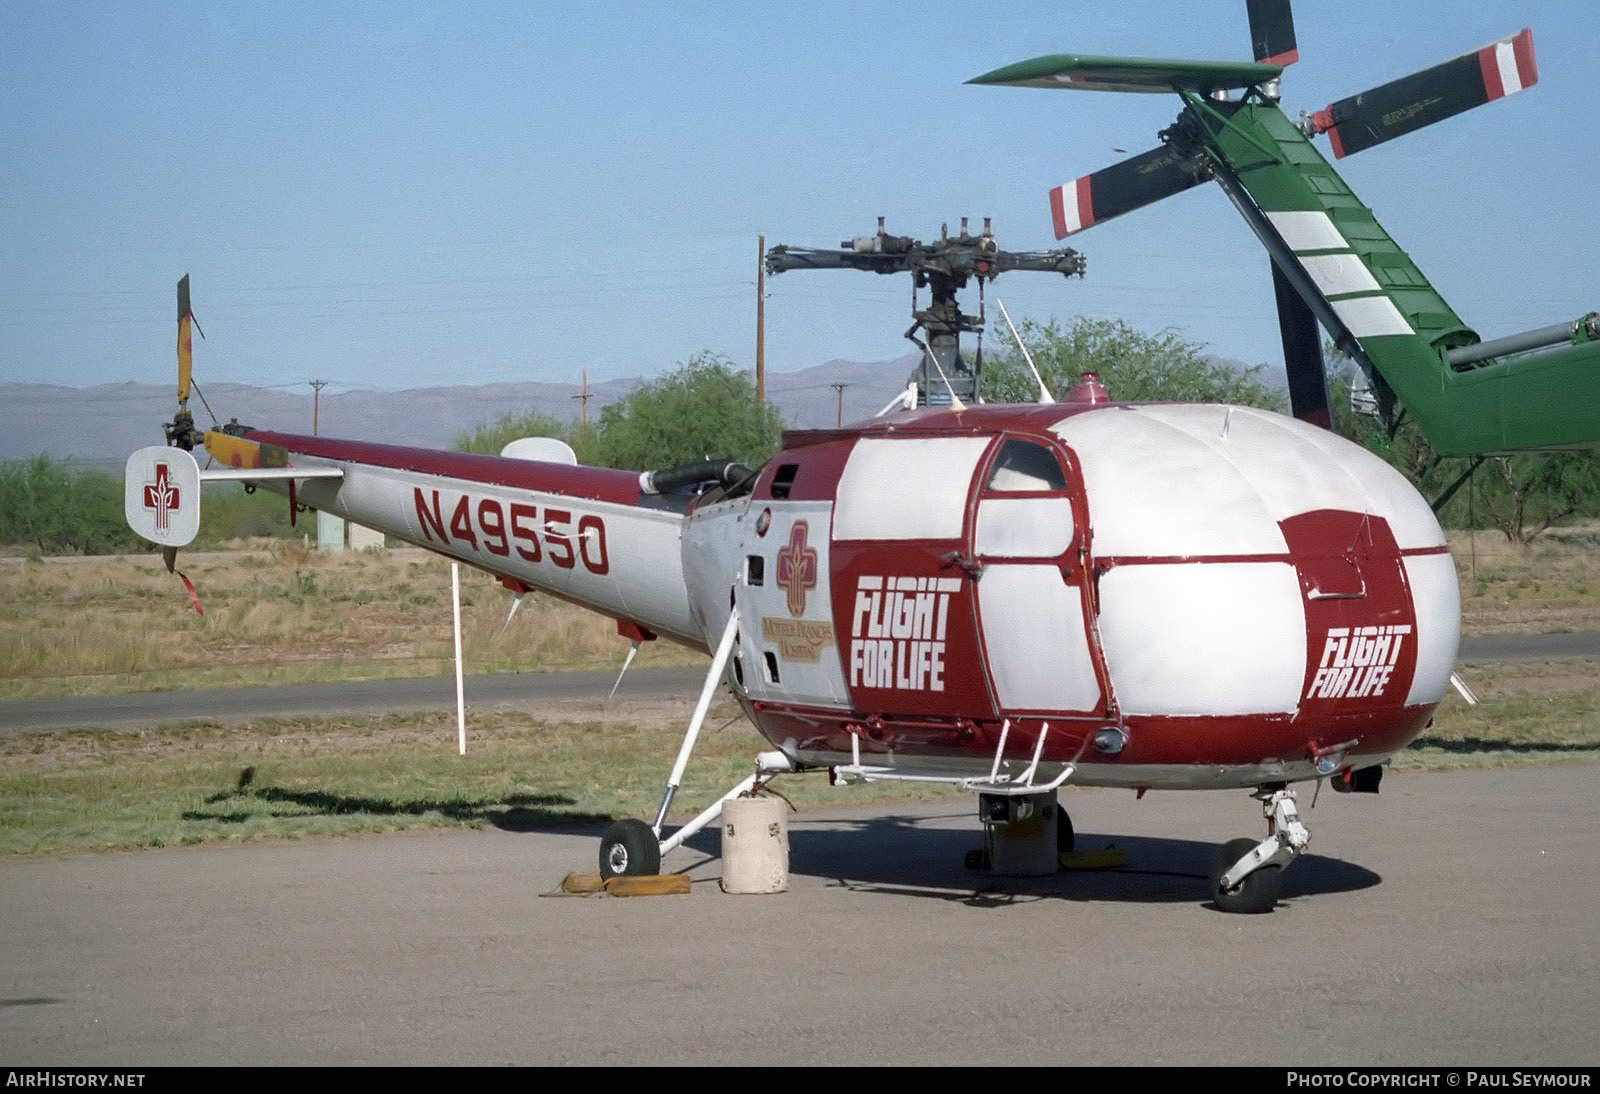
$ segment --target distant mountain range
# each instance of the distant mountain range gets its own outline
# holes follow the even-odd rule
[[[0,383],[0,461],[43,454],[95,467],[120,468],[130,451],[162,441],[161,423],[170,421],[176,405],[175,386],[127,383],[82,387]],[[422,447],[448,447],[464,432],[509,413],[536,410],[562,421],[579,417],[579,385],[529,382],[322,394],[317,407],[317,431],[325,435]],[[834,361],[796,372],[767,374],[766,394],[792,428],[833,426],[841,415],[845,423],[874,415],[904,387],[917,359],[915,352],[899,359],[869,363]],[[230,384],[203,385],[204,395],[217,417],[287,432],[312,432],[313,401],[309,385],[304,392]],[[591,383],[588,416],[596,421],[601,407],[619,399],[642,382],[638,378]],[[210,417],[198,398],[190,399],[197,423],[210,424]]]
[[[175,386],[128,383],[84,387],[0,383],[0,461],[42,454],[98,469],[119,471],[129,452],[162,441],[161,423],[170,421],[176,404]],[[509,414],[536,410],[563,422],[579,417],[579,385],[530,382],[375,391],[359,390],[321,395],[317,409],[317,431],[327,436],[443,449],[475,427]],[[872,417],[903,390],[919,357],[912,353],[896,359],[866,363],[836,360],[801,371],[766,375],[767,395],[790,428],[818,428]],[[289,391],[234,384],[205,385],[203,392],[217,418],[288,432],[312,433],[313,400],[310,389]],[[637,378],[598,382],[589,387],[588,419],[597,420],[600,408],[619,399],[642,382]],[[197,423],[210,425],[210,416],[198,398],[190,399]],[[1267,373],[1262,380],[1282,384],[1281,373]],[[1242,369],[1241,362],[1218,361]]]

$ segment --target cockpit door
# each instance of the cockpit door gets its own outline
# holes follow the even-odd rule
[[[977,491],[971,553],[982,574],[976,584],[978,625],[991,687],[1001,709],[1008,714],[1025,712],[1103,715],[1108,707],[1104,670],[1092,630],[1092,590],[1086,570],[1085,530],[1088,521],[1081,481],[1065,454],[1038,439],[1004,435],[993,444]]]
[[[996,710],[985,670],[976,625],[976,573],[970,563],[971,519],[974,482],[993,438],[982,436],[866,437],[855,444],[839,481],[832,528],[832,588],[841,659],[854,707],[867,712],[948,719],[993,719]]]

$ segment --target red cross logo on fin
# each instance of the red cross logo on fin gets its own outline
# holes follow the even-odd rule
[[[169,528],[170,514],[178,509],[180,504],[180,494],[178,488],[169,482],[169,469],[167,463],[157,463],[154,483],[145,483],[143,495],[145,508],[155,510],[155,529],[164,532]]]

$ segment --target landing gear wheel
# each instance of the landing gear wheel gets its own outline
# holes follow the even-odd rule
[[[599,865],[602,878],[607,879],[619,876],[646,876],[659,874],[661,856],[659,839],[651,827],[640,820],[626,819],[612,824],[603,835],[599,851]]]
[[[1075,833],[1070,818],[1065,810],[1057,808],[1057,851],[1059,855],[1072,853],[1075,848]]]
[[[1209,880],[1211,896],[1219,909],[1226,912],[1245,914],[1258,914],[1271,911],[1278,899],[1281,889],[1281,867],[1263,867],[1250,874],[1233,890],[1223,890],[1221,881],[1226,872],[1256,846],[1258,841],[1246,838],[1231,840],[1218,849],[1213,857]]]

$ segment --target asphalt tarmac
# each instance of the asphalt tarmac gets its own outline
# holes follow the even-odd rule
[[[0,861],[0,1060],[10,1066],[228,1064],[541,1064],[596,1065],[774,1064],[1530,1065],[1594,1065],[1600,1058],[1595,895],[1600,892],[1600,803],[1593,764],[1520,769],[1388,774],[1380,796],[1302,795],[1312,848],[1285,873],[1283,900],[1270,915],[1226,916],[1207,905],[1204,876],[1214,844],[1259,830],[1259,807],[1241,792],[1062,791],[1085,848],[1116,844],[1131,856],[1125,869],[1010,880],[967,871],[962,858],[981,836],[968,796],[908,809],[839,807],[792,819],[790,891],[754,897],[722,894],[714,829],[666,860],[694,880],[688,896],[544,898],[568,871],[593,870],[598,832],[450,831]]]
[[[1600,803],[1593,764],[1537,768],[1387,774],[1380,796],[1301,795],[1312,848],[1285,873],[1283,900],[1269,916],[1225,916],[1209,906],[1204,877],[1215,845],[1260,830],[1259,807],[1242,792],[1134,794],[1081,788],[1061,792],[1085,849],[1115,844],[1131,856],[1124,869],[1012,880],[966,870],[963,856],[982,839],[970,797],[911,808],[840,806],[792,818],[790,891],[765,897],[722,894],[715,828],[665,862],[694,879],[689,896],[545,898],[568,872],[593,870],[599,830],[432,832],[0,861],[0,1062],[11,1066],[227,1064],[1159,1064],[1592,1066],[1600,1061],[1595,898],[1600,891]],[[80,725],[155,726],[183,719],[454,707],[453,680],[427,680],[0,704],[0,726],[13,732]],[[469,678],[475,709],[554,695],[594,696],[610,689],[610,673]],[[694,697],[700,671],[631,671],[622,694]],[[1552,636],[1575,643],[1522,656],[1592,656],[1594,636]],[[1508,651],[1463,649],[1463,661],[1517,657],[1524,639]]]
[[[268,717],[359,714],[374,715],[396,712],[454,710],[456,701],[453,677],[351,682],[192,691],[179,691],[0,702],[0,734],[76,728],[148,729],[193,720],[236,722]],[[465,686],[467,704],[473,710],[524,709],[530,701],[597,698],[608,694],[616,678],[610,671],[469,676]],[[1600,657],[1600,633],[1463,638],[1458,660],[1465,664],[1505,661],[1555,660]],[[704,679],[704,668],[630,669],[618,689],[618,698],[686,699],[691,705]]]

